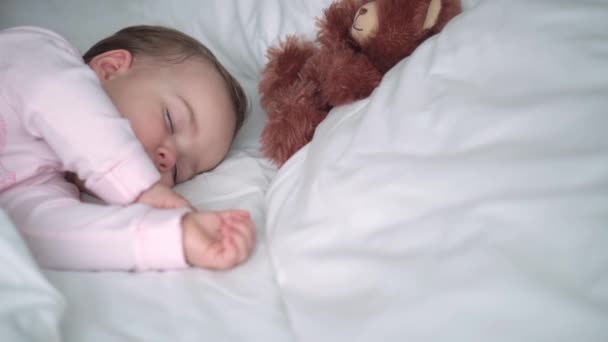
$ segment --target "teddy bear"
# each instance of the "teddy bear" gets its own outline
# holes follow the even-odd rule
[[[317,19],[318,32],[314,41],[292,35],[267,50],[267,62],[262,72],[259,85],[260,103],[268,118],[260,137],[262,153],[279,168],[295,153],[312,139],[315,129],[333,107],[343,105],[369,96],[380,83],[384,74],[400,61],[410,55],[423,41],[442,30],[447,22],[461,12],[460,0],[337,0],[325,9],[322,17]]]

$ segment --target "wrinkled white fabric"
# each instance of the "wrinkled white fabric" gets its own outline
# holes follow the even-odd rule
[[[0,270],[0,340],[5,341],[34,342],[61,342],[60,323],[65,305],[64,299],[57,290],[53,288],[40,272],[27,248],[16,229],[4,211],[0,209],[0,259],[2,263]]]
[[[608,141],[608,1],[496,0],[482,1],[450,23],[442,34],[426,42],[409,58],[392,69],[369,99],[334,110],[316,131],[313,141],[286,163],[275,178],[268,195],[268,243],[278,282],[293,328],[300,341],[608,341]]]

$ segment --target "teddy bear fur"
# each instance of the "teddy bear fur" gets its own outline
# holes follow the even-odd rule
[[[325,9],[322,17],[317,19],[318,32],[315,41],[292,35],[267,51],[268,62],[263,70],[259,88],[262,108],[267,112],[268,120],[260,137],[262,153],[280,168],[291,156],[312,139],[315,129],[333,107],[349,103],[369,96],[379,84],[384,74],[400,61],[411,54],[424,40],[441,31],[450,19],[461,12],[460,0],[442,0],[442,7],[437,22],[430,29],[422,29],[431,0],[376,0],[379,23],[375,36],[359,44],[350,34],[357,11],[370,0],[338,0]]]

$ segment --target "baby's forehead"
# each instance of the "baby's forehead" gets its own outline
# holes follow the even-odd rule
[[[233,126],[236,116],[236,112],[227,83],[220,73],[209,63],[189,63],[183,65],[181,71],[175,74],[178,80],[176,84],[178,89],[178,96],[181,96],[196,116],[199,116],[208,121],[211,120],[210,125]]]
[[[191,81],[206,84],[212,84],[220,88],[225,92],[229,92],[229,85],[216,66],[210,61],[200,58],[190,58],[180,63],[175,63],[167,67],[172,70],[177,77]]]

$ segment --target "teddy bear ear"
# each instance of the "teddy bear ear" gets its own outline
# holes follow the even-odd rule
[[[359,8],[368,1],[362,0],[341,0],[333,3],[325,10],[322,17],[318,18],[316,23],[318,28],[317,40],[324,48],[331,48],[342,47],[345,45],[356,45],[350,34],[350,30],[355,16]]]
[[[424,25],[429,9],[430,0],[376,0],[380,25],[379,30],[375,37],[367,42],[361,47],[364,52],[379,70],[386,72],[402,59],[410,55],[423,41],[441,30],[450,19],[460,12],[460,0],[441,0],[441,10],[434,26],[425,30]]]

